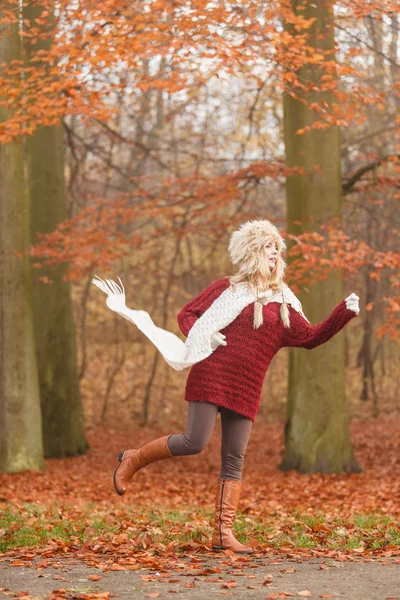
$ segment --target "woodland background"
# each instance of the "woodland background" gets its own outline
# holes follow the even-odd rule
[[[19,566],[48,570],[41,581],[69,589],[68,560],[98,570],[99,576],[86,571],[90,593],[77,594],[74,581],[73,598],[105,600],[109,571],[136,570],[143,583],[181,581],[184,594],[200,580],[219,585],[228,596],[245,584],[243,567],[258,567],[251,589],[281,589],[281,575],[264,574],[277,553],[298,561],[314,558],[390,563],[395,570],[399,555],[400,472],[399,439],[400,335],[399,223],[400,171],[400,9],[398,1],[346,0],[235,0],[3,0],[0,4],[0,544],[1,576]],[[175,318],[182,306],[217,278],[235,273],[227,251],[229,236],[242,222],[254,218],[270,218],[286,238],[287,279],[312,324],[321,323],[351,291],[360,295],[361,312],[332,340],[313,350],[284,348],[273,360],[264,385],[261,410],[253,429],[244,465],[244,488],[234,529],[237,538],[256,547],[256,558],[210,553],[212,513],[220,463],[220,427],[216,427],[208,447],[200,455],[160,461],[139,471],[123,498],[116,495],[111,481],[119,451],[183,429],[186,418],[184,391],[187,372],[173,372],[139,330],[106,308],[104,295],[90,282],[94,275],[123,280],[129,307],[147,310],[157,325],[181,335]],[[354,571],[350,563],[349,593],[356,594]],[[51,599],[71,597],[65,588],[50,595]],[[288,590],[269,593],[267,598],[286,598]],[[303,597],[322,591],[299,590]],[[367,581],[375,583],[369,564]],[[25,590],[14,597],[31,598]],[[225,574],[240,581],[224,581]]]
[[[215,279],[235,273],[226,249],[230,233],[248,218],[269,218],[288,240],[288,283],[299,294],[311,323],[322,321],[343,297],[354,290],[361,298],[361,313],[330,347],[343,362],[343,385],[326,371],[328,354],[312,353],[320,385],[329,386],[341,413],[352,418],[398,418],[399,360],[399,137],[400,123],[399,6],[393,2],[276,2],[172,1],[4,1],[0,10],[0,180],[2,355],[2,466],[10,471],[40,465],[43,439],[45,458],[85,453],[82,412],[86,427],[184,424],[186,411],[183,395],[187,372],[174,372],[138,330],[105,308],[105,299],[90,282],[94,275],[123,279],[129,307],[146,309],[158,325],[180,334],[175,317],[180,308]],[[287,349],[274,358],[265,383],[260,418],[262,423],[285,422],[292,409],[289,399],[308,358],[291,358]],[[26,447],[13,465],[14,449],[23,439]],[[288,361],[296,365],[288,381]],[[11,422],[15,441],[8,440]]]

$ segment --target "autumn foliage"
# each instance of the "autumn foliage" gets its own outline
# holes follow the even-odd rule
[[[266,141],[262,114],[278,90],[299,98],[308,84],[298,78],[298,70],[303,64],[316,65],[323,73],[316,91],[322,97],[307,108],[317,116],[312,125],[296,132],[300,135],[337,124],[344,130],[344,145],[359,137],[374,114],[390,115],[400,96],[399,83],[389,68],[384,89],[377,87],[362,64],[370,59],[371,49],[360,41],[356,29],[369,20],[383,29],[399,8],[390,1],[375,7],[372,3],[337,2],[337,52],[317,51],[307,41],[314,18],[303,18],[300,8],[295,16],[287,0],[260,5],[250,0],[242,5],[201,0],[190,5],[156,0],[149,2],[59,2],[56,10],[49,0],[36,0],[33,4],[42,9],[34,27],[22,20],[21,36],[35,47],[51,36],[52,45],[26,64],[22,59],[2,68],[0,80],[1,103],[13,107],[13,117],[0,125],[0,140],[4,143],[30,135],[39,125],[52,125],[64,118],[70,150],[68,173],[72,217],[47,236],[32,251],[37,263],[69,262],[71,278],[80,278],[97,270],[114,268],[118,259],[137,253],[147,265],[156,242],[153,237],[172,234],[178,240],[206,231],[211,240],[219,237],[221,231],[260,211],[262,196],[269,187],[278,193],[288,172],[279,154],[263,156],[258,148]],[[345,276],[367,270],[369,277],[386,282],[380,298],[385,310],[377,335],[399,336],[398,224],[395,219],[399,173],[399,117],[395,111],[390,127],[392,144],[372,151],[359,145],[342,187],[348,202],[343,222],[307,222],[309,233],[290,239],[294,259],[288,278],[295,285],[307,285],[312,278],[326,278],[333,269],[343,269]],[[199,116],[197,129],[190,125],[191,143],[181,137],[186,118],[206,106],[204,90],[213,101],[227,103],[227,85],[243,96],[237,130],[224,136],[222,115],[210,108],[211,122],[206,131]],[[375,213],[385,227],[384,244],[377,246],[360,231],[367,213]],[[18,1],[5,0],[0,22],[4,26],[18,19]],[[336,101],[330,107],[322,98],[325,90],[333,91]],[[393,61],[392,46],[388,46],[388,59]],[[171,129],[179,133],[174,142]],[[284,22],[295,28],[282,27]]]
[[[190,555],[190,573],[219,582],[220,564],[209,571],[201,562],[210,552],[211,514],[219,469],[219,430],[202,455],[159,462],[140,471],[123,499],[116,496],[111,482],[118,451],[183,428],[187,408],[183,400],[184,374],[172,373],[138,331],[106,309],[90,282],[94,274],[123,278],[129,306],[150,311],[158,325],[179,333],[175,316],[181,306],[217,277],[233,273],[226,252],[227,234],[247,219],[266,217],[278,226],[287,242],[287,281],[294,291],[312,291],[313,282],[343,275],[348,289],[361,295],[362,315],[346,338],[346,387],[351,415],[351,438],[363,472],[346,475],[309,475],[278,471],[283,449],[283,420],[286,398],[287,355],[283,352],[270,366],[260,414],[249,444],[244,471],[244,490],[237,525],[260,554],[348,560],[398,557],[400,504],[398,401],[399,370],[395,360],[400,337],[400,262],[399,241],[400,153],[399,4],[393,1],[374,2],[343,0],[332,4],[336,47],[326,52],[310,44],[310,32],[316,17],[306,18],[300,1],[295,15],[289,0],[231,2],[226,0],[171,1],[167,0],[58,0],[3,0],[0,9],[0,35],[6,35],[10,24],[19,24],[22,58],[0,65],[0,106],[11,110],[8,119],[0,122],[0,144],[24,144],[37,129],[63,123],[68,217],[30,248],[31,263],[43,283],[52,285],[51,269],[42,269],[63,262],[72,285],[78,344],[78,367],[90,447],[87,456],[46,461],[46,471],[1,474],[0,557],[20,566],[47,569],[49,560],[76,557],[99,570],[157,570],[166,581],[188,568],[179,559]],[[310,171],[284,166],[282,95],[298,99],[313,116],[312,123],[295,132],[304,137],[338,126],[341,136],[343,213],[330,219],[306,215],[287,232],[284,181],[293,174],[311,179],[322,173],[318,158]],[[317,85],[298,75],[304,64],[321,72]],[[224,553],[221,564],[251,564],[251,559]],[[36,7],[37,15],[32,23],[23,12],[27,5]],[[60,589],[50,596],[54,600],[70,597]],[[305,93],[314,92],[318,100],[306,104]],[[235,586],[229,581],[222,581],[223,593]],[[110,598],[109,592],[81,598]],[[324,101],[325,92],[333,93],[333,103]]]

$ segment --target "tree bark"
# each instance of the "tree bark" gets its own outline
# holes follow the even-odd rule
[[[352,450],[345,394],[345,371],[344,332],[340,332],[332,340],[312,351],[301,349],[290,349],[289,368],[288,403],[285,430],[285,449],[280,469],[285,471],[295,469],[302,473],[339,473],[360,471]],[[341,197],[340,146],[339,129],[336,125],[325,129],[316,129],[299,136],[295,131],[310,125],[320,116],[308,107],[311,103],[325,101],[331,106],[335,99],[331,92],[307,91],[308,83],[320,85],[322,72],[320,66],[305,63],[296,74],[306,86],[298,99],[284,93],[284,134],[286,153],[286,165],[290,167],[297,166],[304,168],[306,175],[288,176],[286,181],[288,232],[295,234],[316,230],[323,221],[340,214],[342,206]],[[313,284],[308,295],[303,291],[299,294],[305,313],[313,323],[321,322],[344,297],[344,288],[341,273],[337,272],[326,281],[318,281]],[[329,58],[334,58],[333,2],[323,2],[319,0],[303,3],[292,0],[291,5],[295,14],[298,7],[305,6],[305,10],[298,13],[307,19],[313,17],[317,18],[308,32],[308,45],[320,49],[333,51]],[[285,23],[287,30],[296,35],[292,27]],[[313,171],[316,164],[322,168],[320,172]]]
[[[377,341],[374,333],[379,319],[379,308],[381,283],[370,277],[374,269],[372,265],[367,265],[363,271],[363,275],[365,286],[365,305],[373,304],[372,309],[364,311],[363,320],[363,337],[356,366],[361,367],[362,379],[362,385],[360,400],[367,401],[373,397],[373,415],[376,419],[379,413],[378,398],[375,382],[375,366]],[[374,49],[372,72],[370,76],[372,86],[378,93],[386,88],[383,39],[384,41],[384,25],[368,16],[364,21]],[[385,128],[385,119],[383,114],[374,106],[368,108],[368,125],[370,129],[383,132],[381,136],[374,139],[373,143],[366,141],[364,148],[383,156],[391,144],[390,135],[384,132]],[[379,239],[384,225],[380,222],[379,213],[373,203],[368,199],[365,204],[365,223],[364,227],[366,241],[369,246],[385,250],[384,240]],[[380,198],[381,192],[371,189],[368,194],[371,200]],[[372,177],[376,178],[375,170]]]
[[[22,144],[16,141],[0,145],[0,471],[10,472],[43,468],[43,456],[41,415],[34,341],[34,333],[31,303],[31,284],[27,252],[29,244],[28,206],[25,191]],[[0,37],[0,64],[21,58],[21,45],[17,23],[3,26]],[[0,105],[0,124],[10,118],[12,110]],[[21,254],[22,258],[16,256],[15,251]]]
[[[62,264],[43,268],[33,273],[33,307],[43,427],[44,456],[56,458],[81,454],[85,452],[88,446],[85,437],[82,405],[80,396],[76,357],[75,325],[73,317],[69,282],[65,280],[66,265]],[[64,150],[63,127],[62,123],[52,126],[39,126],[27,140],[27,171],[31,219],[30,236],[32,244],[37,242],[37,234],[52,232],[66,216],[64,169]],[[29,64],[39,50],[51,50],[53,21],[46,19],[44,24],[39,25],[42,36],[33,46],[29,37],[24,37],[24,63]],[[24,23],[32,22],[36,28],[43,8],[27,1],[24,5]],[[45,275],[52,283],[44,283],[39,279]],[[42,63],[34,62],[35,67],[44,67]]]

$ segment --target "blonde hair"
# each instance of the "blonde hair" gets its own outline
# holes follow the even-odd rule
[[[260,292],[270,289],[274,292],[281,290],[282,294],[282,303],[280,309],[280,315],[285,327],[290,327],[289,311],[283,293],[283,277],[287,265],[282,256],[282,252],[286,249],[286,245],[277,228],[268,220],[257,219],[243,223],[238,230],[232,233],[228,248],[232,263],[240,265],[238,272],[229,278],[230,284],[234,288],[235,284],[246,282],[257,299]],[[270,269],[266,256],[265,246],[267,242],[276,243],[278,254],[274,270]],[[256,300],[255,304],[253,326],[255,330],[263,324],[262,309],[262,304]]]

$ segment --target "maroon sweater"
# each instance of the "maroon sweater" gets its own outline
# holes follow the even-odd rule
[[[262,387],[270,362],[281,347],[290,346],[311,349],[326,342],[341,330],[357,314],[346,307],[345,300],[342,300],[325,320],[316,325],[311,325],[294,309],[289,304],[290,320],[290,328],[285,328],[280,317],[280,303],[271,302],[263,307],[263,325],[257,329],[253,329],[254,303],[244,308],[237,318],[221,331],[226,335],[227,346],[219,346],[210,356],[191,367],[186,384],[185,401],[206,401],[225,407],[254,420],[259,410]],[[229,286],[229,278],[227,277],[213,283],[186,305],[178,314],[178,323],[182,333],[186,336],[194,323]]]

